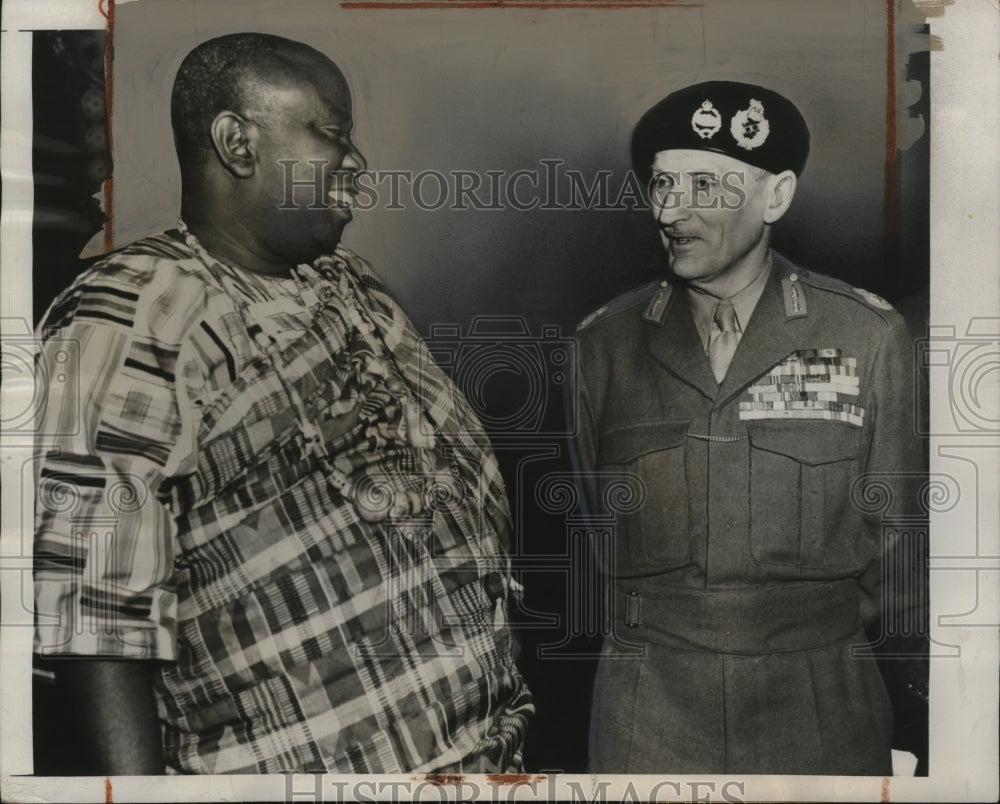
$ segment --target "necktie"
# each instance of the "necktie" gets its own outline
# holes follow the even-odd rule
[[[720,300],[716,306],[713,318],[718,330],[713,333],[708,346],[708,355],[713,373],[720,384],[722,381],[738,345],[739,337],[735,312],[731,300]]]

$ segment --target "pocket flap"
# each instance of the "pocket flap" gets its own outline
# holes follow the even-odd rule
[[[854,458],[857,454],[860,429],[850,424],[836,421],[767,421],[748,425],[749,441],[754,448],[787,456],[807,465],[817,465]]]
[[[675,448],[683,445],[689,424],[689,420],[661,420],[641,423],[618,428],[604,433],[601,438],[598,453],[598,465],[630,463],[644,454]]]

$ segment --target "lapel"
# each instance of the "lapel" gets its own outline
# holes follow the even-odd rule
[[[647,321],[643,323],[653,331],[649,341],[649,350],[655,359],[674,375],[697,390],[710,400],[715,399],[719,387],[712,372],[691,314],[685,291],[678,286],[672,294],[666,309],[661,317],[662,325]]]
[[[752,315],[717,395],[717,405],[721,406],[737,395],[754,380],[766,372],[793,352],[796,344],[796,336],[807,318],[787,320],[781,281],[790,272],[784,260],[775,254],[771,276]]]

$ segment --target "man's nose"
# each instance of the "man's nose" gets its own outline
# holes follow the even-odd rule
[[[656,219],[659,224],[665,226],[687,219],[690,215],[691,194],[689,188],[678,185],[656,202]]]
[[[364,156],[352,141],[350,147],[342,162],[341,168],[352,169],[360,172],[366,170],[367,166],[367,162]]]

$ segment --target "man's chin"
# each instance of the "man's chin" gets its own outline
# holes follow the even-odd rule
[[[353,212],[351,206],[328,206],[329,213],[341,227],[345,225],[353,219]]]
[[[667,259],[667,265],[672,274],[677,278],[685,282],[690,282],[705,278],[709,273],[705,267],[690,259],[673,257],[668,252]]]
[[[320,233],[314,240],[318,252],[316,256],[331,254],[335,251],[341,242],[344,226],[339,226],[334,229],[328,229]]]

